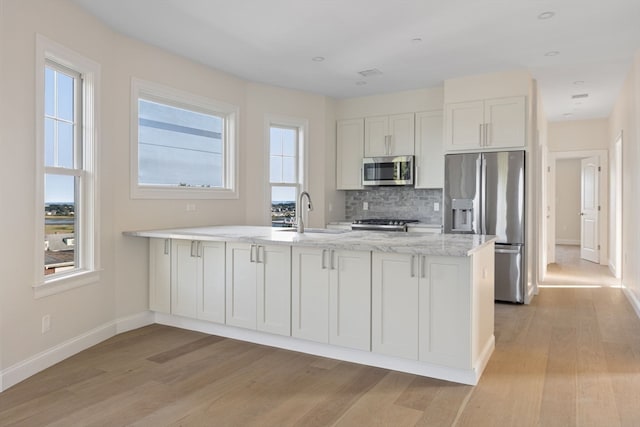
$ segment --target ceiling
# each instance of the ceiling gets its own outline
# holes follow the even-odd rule
[[[514,69],[528,69],[537,82],[548,119],[552,121],[589,119],[607,117],[630,69],[634,52],[640,47],[640,0],[279,0],[72,0],[117,31],[247,80],[312,92],[338,98],[355,97],[414,89],[442,86],[444,79]],[[363,77],[359,71],[378,69],[381,74]],[[586,93],[588,97],[575,100],[571,96]],[[554,15],[543,20],[545,11]]]

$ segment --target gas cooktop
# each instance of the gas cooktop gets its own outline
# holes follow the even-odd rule
[[[407,231],[407,224],[419,222],[418,220],[396,219],[358,219],[353,222],[351,226],[352,230],[370,230],[393,231]]]

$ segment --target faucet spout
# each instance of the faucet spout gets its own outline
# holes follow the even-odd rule
[[[310,194],[306,191],[300,192],[298,203],[296,214],[297,218],[296,217],[297,231],[299,233],[304,233],[303,210],[302,205],[303,207],[303,198],[306,196],[308,203],[307,207],[309,211],[313,210],[313,206]]]

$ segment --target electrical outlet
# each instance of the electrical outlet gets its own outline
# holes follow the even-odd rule
[[[434,212],[438,212],[440,209],[440,203],[438,202],[434,202],[433,208]]]
[[[369,209],[369,205],[368,202],[363,202],[363,210],[365,210],[365,211]]]
[[[188,203],[186,206],[186,210],[187,212],[191,212],[196,211],[196,205],[194,204]]]
[[[50,315],[47,314],[42,317],[42,334],[49,332],[51,327],[51,320]]]

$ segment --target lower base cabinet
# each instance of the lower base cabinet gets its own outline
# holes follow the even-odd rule
[[[225,322],[225,242],[177,240],[172,240],[171,255],[171,313],[177,315],[221,323]]]
[[[463,368],[471,368],[471,288],[472,280],[469,266],[471,257],[449,257],[383,253],[373,253],[372,288],[372,351],[381,354]]]
[[[283,335],[291,335],[291,248],[287,246],[269,245],[265,246],[242,243],[227,243],[226,294],[227,324],[235,326]]]
[[[171,239],[149,238],[149,307],[152,311],[169,314],[171,313]]]
[[[292,253],[292,333],[294,337],[368,351],[371,349],[370,336],[371,302],[371,253],[367,252],[294,247]]]

